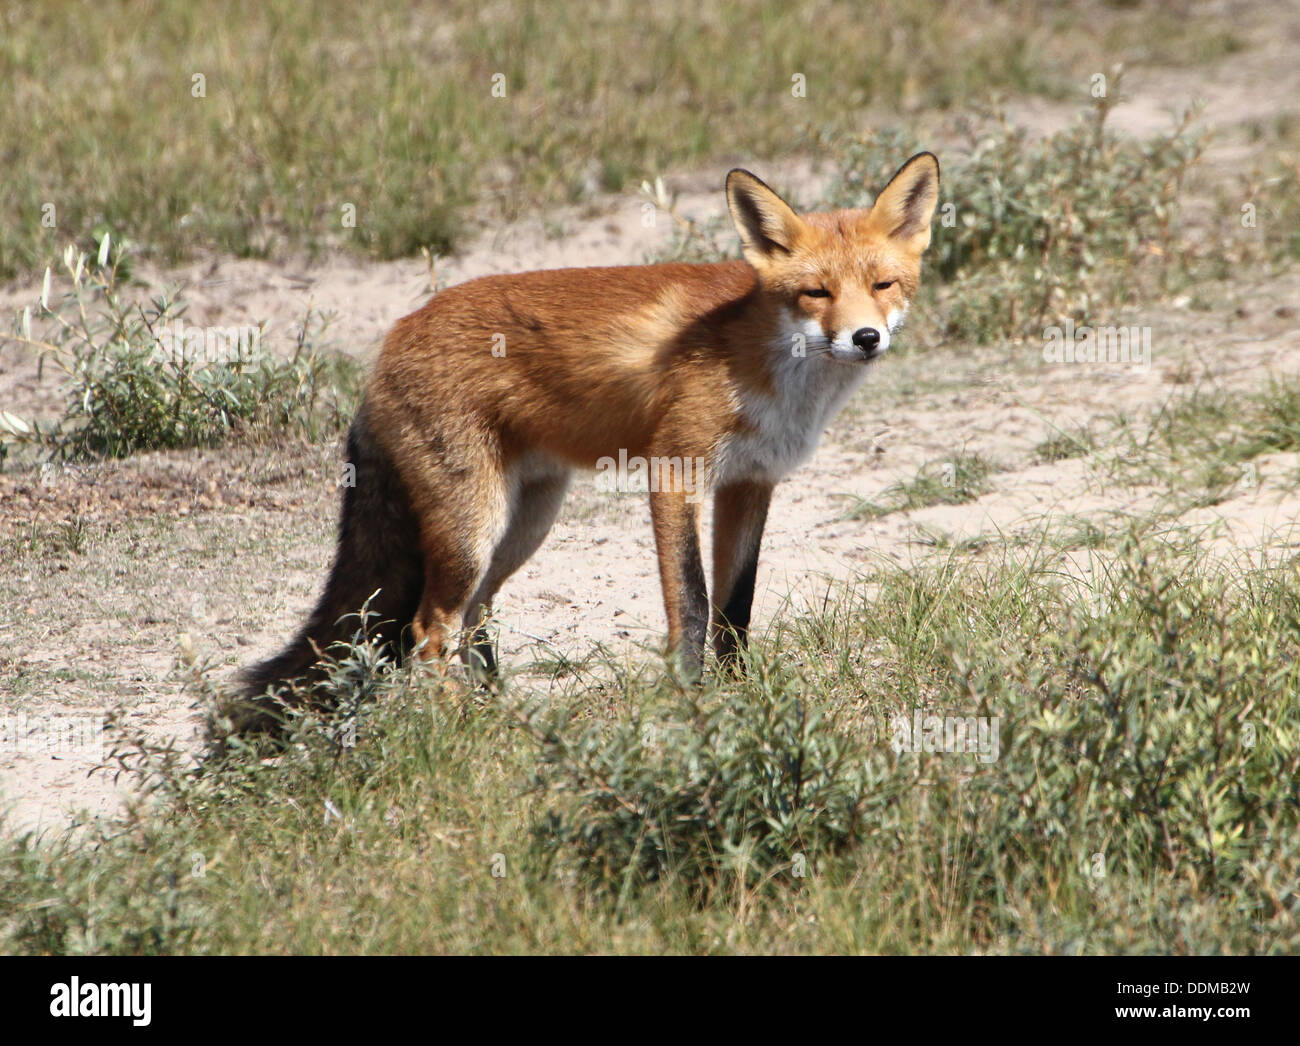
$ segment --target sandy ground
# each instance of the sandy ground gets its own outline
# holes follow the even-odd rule
[[[334,446],[276,451],[246,449],[143,457],[54,474],[0,473],[0,536],[9,541],[33,527],[88,521],[84,547],[22,557],[0,567],[0,714],[118,716],[105,745],[130,728],[192,749],[199,720],[176,661],[183,648],[212,665],[215,680],[272,651],[300,621],[328,564],[336,506]],[[1270,376],[1300,374],[1300,275],[1267,280],[1242,279],[1222,288],[1208,310],[1177,301],[1124,318],[1152,327],[1154,365],[1144,373],[1126,367],[1047,365],[1037,344],[891,354],[829,432],[814,460],[778,488],[758,580],[756,628],[820,602],[828,584],[885,557],[903,564],[930,553],[935,533],[955,541],[983,534],[1000,540],[1078,515],[1115,528],[1116,514],[1148,512],[1160,492],[1111,484],[1085,459],[1040,464],[1033,448],[1055,430],[1117,413],[1140,415],[1186,389],[1189,379],[1242,389],[1260,388]],[[599,495],[590,480],[577,479],[560,522],[538,556],[507,584],[499,600],[503,658],[509,663],[558,653],[581,661],[597,644],[651,658],[664,626],[647,509],[641,497]],[[431,287],[424,259],[376,263],[337,256],[314,265],[213,257],[170,271],[140,270],[147,285],[178,285],[191,303],[188,323],[227,325],[268,321],[273,335],[287,332],[309,306],[333,312],[332,336],[351,353],[370,354],[396,319],[421,304]],[[1242,126],[1277,112],[1279,98],[1300,98],[1300,69],[1287,59],[1296,41],[1264,40],[1249,63],[1229,60],[1213,70],[1131,72],[1114,125],[1137,135],[1166,129],[1170,112],[1200,96],[1206,103],[1203,120],[1221,132],[1208,166],[1227,176],[1249,151]],[[439,262],[435,279],[450,284],[490,272],[641,261],[672,235],[669,218],[645,229],[640,198],[628,195],[582,211],[563,211],[484,234],[459,256]],[[0,795],[10,828],[52,830],[120,808],[126,783],[92,770],[97,760],[84,753],[16,750],[11,736],[0,748]],[[1300,495],[1293,488],[1294,454],[1259,461],[1260,482],[1180,521],[1217,526],[1215,544],[1226,553],[1295,547]],[[871,522],[847,521],[847,495],[874,497],[895,481],[964,451],[981,453],[999,464],[990,492],[973,503],[894,513]],[[53,410],[60,394],[56,374],[38,379],[30,358],[0,349],[0,408],[31,418]],[[700,217],[722,212],[721,170],[675,180],[681,212]],[[1035,101],[1011,107],[1014,118],[1043,133],[1072,118],[1073,107]],[[806,162],[764,166],[757,173],[812,194],[825,174]],[[29,284],[0,290],[1,311],[31,302],[40,288]]]

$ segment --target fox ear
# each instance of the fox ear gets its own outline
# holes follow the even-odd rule
[[[781,254],[789,253],[804,228],[804,223],[789,205],[757,177],[743,169],[734,169],[728,174],[726,185],[728,204],[733,221],[742,241],[743,252],[747,260],[756,265]]]
[[[910,250],[919,255],[929,246],[931,235],[930,224],[938,202],[940,174],[938,160],[932,153],[922,152],[906,161],[879,195],[869,213],[869,221],[890,238],[904,241]]]

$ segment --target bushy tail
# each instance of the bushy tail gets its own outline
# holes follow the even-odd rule
[[[370,434],[364,405],[352,424],[348,438],[348,460],[353,467],[349,477],[355,485],[345,484],[335,558],[325,588],[308,620],[292,641],[277,655],[247,670],[240,679],[238,697],[221,712],[239,734],[274,731],[279,720],[275,713],[281,701],[293,704],[307,698],[328,673],[319,665],[319,655],[337,641],[349,639],[361,626],[356,614],[368,598],[378,590],[370,605],[370,637],[399,649],[404,629],[413,620],[422,594],[423,572],[418,539],[418,525],[408,496],[391,459]]]

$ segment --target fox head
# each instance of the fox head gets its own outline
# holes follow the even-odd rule
[[[929,244],[931,220],[938,201],[939,165],[935,155],[923,151],[905,162],[869,208],[800,215],[758,178],[741,168],[730,171],[726,185],[729,208],[742,242],[744,256],[756,272],[761,289],[787,310],[793,329],[804,335],[808,356],[823,354],[842,363],[863,363],[879,357],[889,346],[892,334],[898,330],[919,284],[922,255]]]

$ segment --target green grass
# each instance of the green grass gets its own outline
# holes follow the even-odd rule
[[[1036,445],[1033,452],[1036,460],[1046,464],[1086,456],[1096,449],[1095,439],[1089,427],[1080,426],[1071,430],[1055,428],[1051,434]]]
[[[874,499],[864,499],[852,495],[853,504],[841,518],[866,521],[899,511],[908,511],[940,504],[955,505],[972,501],[988,491],[988,477],[997,467],[978,454],[962,452],[950,458],[929,463],[920,470],[915,478],[893,484]]]
[[[246,256],[341,245],[388,258],[448,247],[476,220],[510,218],[539,205],[580,201],[600,190],[619,190],[672,168],[726,158],[770,158],[809,146],[821,132],[858,132],[868,109],[963,105],[993,90],[1060,92],[1077,86],[1077,71],[1124,59],[1158,14],[1149,8],[1107,13],[1102,25],[1086,10],[1055,10],[1044,20],[1037,4],[926,0],[906,6],[670,1],[632,12],[526,0],[494,5],[457,0],[430,8],[396,0],[377,0],[362,11],[338,0],[214,3],[161,0],[121,7],[55,1],[37,7],[5,3],[0,66],[12,117],[0,122],[0,152],[5,158],[0,236],[0,276],[40,270],[70,238],[88,249],[106,230],[166,263],[208,246]],[[1185,19],[1164,58],[1188,52],[1213,28]],[[806,98],[792,95],[793,75],[806,76]],[[505,97],[493,95],[494,75],[504,75]],[[355,206],[355,226],[342,222],[347,204]]]
[[[539,688],[518,679],[506,697],[490,698],[384,670],[361,648],[349,650],[338,674],[345,694],[378,693],[331,723],[299,719],[295,744],[271,761],[238,749],[196,776],[174,750],[123,745],[114,760],[145,770],[156,791],[125,822],[66,837],[0,843],[0,947],[13,952],[813,952],[1290,952],[1300,945],[1300,677],[1300,590],[1293,563],[1235,573],[1205,561],[1192,542],[1165,538],[1126,542],[1094,572],[1093,590],[1083,592],[1046,557],[976,564],[943,557],[909,569],[890,567],[838,592],[819,613],[789,619],[780,633],[758,639],[748,679],[681,694],[648,666],[608,664]],[[894,750],[895,717],[922,714],[997,717],[998,757]]]
[[[996,542],[997,538],[982,534],[965,538],[958,538],[943,529],[921,524],[914,528],[914,540],[920,545],[939,550],[949,550],[964,554],[978,553]]]
[[[261,344],[264,323],[255,328],[207,327],[185,323],[186,302],[177,294],[164,292],[141,304],[128,289],[128,255],[105,237],[93,258],[68,247],[63,268],[69,288],[58,300],[50,295],[51,273],[48,269],[40,298],[16,316],[12,333],[0,339],[38,354],[42,368],[48,361],[67,375],[63,416],[43,426],[6,412],[0,416],[0,462],[8,456],[9,444],[47,449],[52,455],[79,460],[129,456],[140,451],[215,446],[234,440],[293,434],[313,441],[346,427],[360,399],[362,366],[354,359],[324,346],[329,317],[309,311],[298,326],[292,351],[280,355]]]
[[[1082,517],[1072,516],[1063,521],[1051,536],[1056,548],[1065,550],[1102,548],[1113,542],[1117,535],[1122,535],[1125,531],[1125,520],[1117,514],[1112,514],[1108,522]]]
[[[1176,515],[1190,508],[1216,505],[1238,492],[1256,487],[1261,479],[1256,459],[1267,454],[1300,451],[1300,385],[1290,378],[1272,378],[1261,391],[1245,393],[1205,386],[1169,399],[1148,419],[1117,418],[1107,439],[1108,451],[1100,456],[1113,478],[1132,485],[1148,485],[1162,490],[1167,512]]]
[[[29,520],[25,527],[6,534],[0,540],[0,547],[8,557],[43,556],[80,556],[86,549],[89,542],[93,540],[92,529],[83,516],[77,515],[71,518],[52,522]]]

